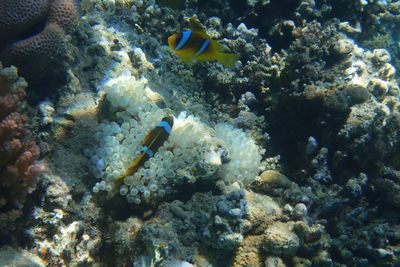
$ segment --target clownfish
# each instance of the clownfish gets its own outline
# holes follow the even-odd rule
[[[117,189],[121,184],[125,177],[130,175],[137,171],[144,163],[146,161],[153,156],[156,152],[163,144],[168,138],[171,132],[173,125],[174,120],[172,116],[168,116],[163,118],[157,125],[157,126],[148,133],[142,142],[143,147],[139,156],[132,163],[124,174],[120,176],[115,178],[114,182]]]
[[[171,49],[180,57],[183,62],[188,63],[192,62],[194,60],[209,61],[216,60],[228,68],[233,68],[235,61],[239,58],[239,54],[228,52],[227,48],[220,44],[216,41],[211,39],[211,37],[206,34],[204,28],[196,18],[192,17],[189,21],[191,30],[171,35],[168,39],[168,43]]]

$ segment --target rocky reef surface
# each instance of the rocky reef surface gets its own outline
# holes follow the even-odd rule
[[[260,1],[146,1],[142,0],[16,1],[14,5],[0,0],[0,6],[13,11],[0,19],[0,33],[11,33],[0,47],[6,65],[0,68],[0,143],[2,148],[0,171],[0,265],[25,266],[366,266],[400,266],[400,197],[400,120],[398,75],[400,6],[398,1]],[[214,61],[203,61],[185,65],[167,45],[167,37],[190,27],[187,20],[195,15],[204,26],[208,35],[241,56],[231,70]],[[118,187],[114,182],[141,153],[146,135],[166,116],[174,116],[174,124],[167,140],[138,171],[124,178]],[[60,83],[45,83],[47,94],[43,96],[43,83],[28,85],[9,64],[17,65],[22,71],[48,81],[54,79],[54,73],[42,70],[53,67],[64,80]],[[20,63],[28,51],[17,52],[20,44],[38,44],[40,58],[29,57],[29,66],[41,65],[31,71]],[[51,38],[41,38],[55,28],[60,29]],[[49,53],[51,60],[42,60]],[[21,149],[9,146],[18,143]]]

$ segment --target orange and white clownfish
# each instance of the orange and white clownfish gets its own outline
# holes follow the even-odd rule
[[[143,147],[139,156],[132,163],[124,174],[120,176],[115,178],[114,183],[117,188],[122,184],[124,178],[132,174],[138,170],[148,159],[152,157],[168,138],[171,132],[173,125],[174,119],[171,115],[163,118],[157,125],[156,127],[149,132],[142,142]]]
[[[211,39],[211,37],[206,34],[204,28],[196,18],[192,17],[189,21],[191,30],[171,35],[168,39],[169,46],[181,59],[183,62],[188,63],[192,62],[193,60],[208,61],[216,60],[228,68],[233,68],[235,61],[239,58],[239,54],[228,52],[227,48],[220,44],[216,41]]]

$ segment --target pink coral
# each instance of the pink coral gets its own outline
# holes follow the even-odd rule
[[[0,119],[2,119],[14,109],[17,105],[25,96],[25,90],[21,88],[16,88],[13,92],[13,94],[7,94],[7,92],[3,92],[1,91],[8,87],[7,86],[6,84],[2,84],[2,80],[0,78],[0,108],[1,106],[0,113]]]
[[[24,125],[29,118],[25,115],[15,112],[25,94],[25,89],[27,84],[22,78],[18,78],[16,68],[12,67],[3,69],[0,63],[0,202],[10,207],[18,203],[23,203],[26,195],[33,186],[37,175],[43,172],[45,168],[44,164],[36,162],[40,155],[40,149],[34,142],[27,139],[29,132]]]

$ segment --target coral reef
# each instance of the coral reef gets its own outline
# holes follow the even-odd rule
[[[67,265],[89,264],[93,263],[92,255],[97,253],[101,245],[101,240],[88,231],[80,221],[74,221],[68,225],[59,227],[51,240],[44,239],[36,242],[37,250],[38,254],[44,259],[48,258],[48,264]],[[41,235],[46,236],[44,232],[35,231],[35,235]],[[59,218],[62,218],[62,215],[58,214]],[[47,230],[46,228],[42,228],[42,230]]]
[[[65,35],[73,28],[79,17],[79,10],[78,3],[73,0],[51,0],[35,1],[0,1],[0,33],[3,37],[0,43],[0,60],[7,65],[11,64],[17,66],[21,73],[30,80],[37,80],[37,75],[46,76],[46,72],[54,68],[55,58],[60,55],[62,45],[65,39]]]
[[[1,248],[0,260],[4,261],[6,252],[24,261],[31,255],[31,265],[216,266],[399,266],[400,151],[399,134],[400,130],[398,72],[399,63],[398,26],[400,7],[397,1],[256,1],[190,0],[170,8],[170,1],[114,0],[81,0],[84,14],[70,45],[74,63],[67,60],[68,70],[66,83],[40,103],[40,131],[37,135],[46,151],[49,172],[39,176],[38,188],[25,204],[25,222],[14,220],[12,233],[2,233],[2,243],[26,249]],[[234,69],[227,69],[216,62],[183,63],[166,45],[167,37],[188,28],[187,18],[194,16],[205,26],[208,35],[241,56]],[[64,1],[25,1],[30,19],[11,25],[7,17],[0,17],[0,31],[11,31],[6,46],[19,42],[20,34],[30,33],[35,20],[42,24],[35,38],[29,35],[27,40],[39,40],[45,31],[54,32],[48,25],[55,25],[65,33],[76,20],[73,1],[65,9],[55,5]],[[124,173],[142,150],[141,140],[166,116],[174,116],[174,125],[168,139],[138,171],[124,178],[121,186],[115,186],[114,179]],[[15,82],[10,95],[0,98],[2,125],[15,125],[15,133],[27,134],[21,127],[26,118],[11,114],[24,95]],[[20,209],[8,214],[8,218],[22,216]],[[9,222],[1,216],[1,225]],[[10,264],[19,262],[9,258]]]
[[[34,142],[29,140],[29,132],[25,125],[28,120],[28,116],[18,113],[17,110],[25,96],[25,91],[27,84],[23,78],[18,77],[17,69],[14,67],[3,68],[0,64],[0,145],[0,167],[1,209],[19,207],[24,203],[26,194],[35,186],[35,177],[44,171],[44,164],[36,162],[40,155],[40,149]]]
[[[241,244],[243,240],[242,232],[244,228],[241,226],[243,222],[243,218],[247,213],[247,209],[244,191],[236,189],[225,195],[219,196],[214,196],[209,193],[203,194],[198,192],[186,203],[179,201],[175,201],[161,208],[159,214],[155,215],[153,219],[145,223],[138,233],[138,237],[140,241],[145,243],[149,247],[155,247],[156,244],[162,243],[163,262],[164,266],[171,266],[170,261],[178,259],[193,262],[195,261],[195,255],[199,253],[198,249],[215,249],[230,252]],[[209,261],[217,260],[209,258]],[[223,260],[219,258],[215,264],[219,261]]]
[[[396,165],[382,167],[386,183],[375,183],[378,174],[365,171],[365,167],[376,170],[376,164],[372,164],[382,147],[374,147],[373,154],[361,149],[368,139],[371,145],[376,145],[368,135],[381,136],[381,144],[395,143],[394,149],[388,147],[378,164],[396,158],[396,140],[388,141],[390,135],[396,136],[396,119],[392,120],[384,131],[377,130],[390,112],[395,119],[397,87],[390,55],[386,50],[363,49],[356,40],[350,39],[342,21],[326,19],[324,15],[333,13],[328,4],[315,5],[308,0],[281,4],[258,1],[252,6],[250,1],[241,9],[237,9],[240,4],[231,2],[224,3],[225,13],[220,13],[220,0],[210,3],[186,2],[186,9],[177,12],[138,1],[113,2],[107,1],[88,8],[85,18],[88,22],[81,30],[87,35],[87,46],[81,51],[83,55],[89,55],[88,61],[73,70],[75,74],[91,68],[94,74],[89,82],[84,74],[80,86],[91,84],[101,90],[106,82],[119,79],[123,76],[147,77],[150,89],[160,94],[154,101],[144,101],[163,110],[165,106],[176,111],[185,111],[206,124],[206,128],[235,133],[235,128],[215,125],[218,121],[227,121],[244,130],[259,144],[268,140],[267,156],[277,156],[264,160],[264,167],[272,167],[275,171],[264,172],[252,187],[255,191],[275,197],[282,208],[281,214],[273,221],[266,219],[272,214],[248,219],[262,218],[248,231],[243,232],[243,246],[239,245],[235,263],[247,266],[253,262],[255,266],[274,261],[292,265],[304,263],[326,265],[336,262],[349,264],[366,261],[355,249],[347,245],[346,251],[337,249],[342,245],[357,241],[352,238],[336,238],[338,232],[353,229],[354,222],[346,219],[349,213],[364,218],[367,229],[374,211],[367,208],[366,194],[371,194],[370,183],[381,192],[389,190],[391,196],[384,199],[392,205],[396,201]],[[242,55],[239,65],[231,71],[224,69],[216,63],[200,63],[188,66],[183,64],[169,51],[161,45],[168,36],[185,28],[182,16],[192,16],[191,5],[198,7],[198,16],[209,34]],[[117,138],[118,133],[103,133],[110,127],[118,131],[126,120],[122,115],[128,111],[130,101],[136,107],[137,100],[128,101],[132,86],[116,86],[122,103],[110,105],[117,110],[118,117],[102,118],[101,133],[95,136],[113,136],[118,140],[111,145],[113,149],[121,145]],[[140,125],[142,136],[158,122],[163,114],[146,122],[147,115],[134,120]],[[374,125],[363,122],[372,118],[377,106],[385,111]],[[162,255],[171,251],[157,243],[151,243],[149,238],[147,245]],[[180,235],[170,229],[166,230],[176,242],[167,246],[181,246]],[[91,161],[92,172],[99,175],[94,167],[104,167],[99,156]],[[276,18],[261,26],[254,16],[268,16]],[[236,161],[221,162],[220,177],[227,177],[222,170]],[[231,20],[232,14],[245,14],[240,22]],[[374,251],[390,251],[387,246],[375,245]],[[290,255],[281,252],[285,244],[293,248]],[[106,89],[106,101],[119,101],[110,96],[111,89]],[[365,165],[359,156],[367,154],[372,158]],[[270,139],[258,131],[262,126],[270,135]],[[394,240],[388,232],[377,237]],[[231,182],[239,181],[238,176],[234,175],[227,179]],[[274,234],[276,229],[284,229],[285,235]],[[257,172],[254,166],[249,169],[252,177]],[[232,147],[226,139],[224,151]],[[348,254],[356,255],[355,260],[349,261]],[[250,212],[254,204],[248,196]],[[92,157],[98,147],[86,154]],[[129,157],[124,164],[128,166],[133,159]],[[265,115],[265,121],[260,123],[260,114]],[[165,228],[154,221],[153,227]],[[182,256],[181,260],[197,259]],[[166,147],[172,146],[172,136]],[[357,129],[370,129],[367,133]],[[124,70],[129,70],[130,75],[125,75]],[[369,261],[374,262],[376,258],[370,257]],[[246,145],[237,150],[246,150]],[[279,174],[278,169],[288,176]],[[276,158],[282,158],[277,165]],[[360,211],[356,206],[365,207]],[[248,186],[252,178],[243,186]],[[336,227],[338,221],[343,223]]]
[[[59,176],[51,173],[44,173],[39,181],[37,186],[44,192],[39,204],[34,206],[31,216],[31,223],[24,226],[26,235],[33,241],[34,245],[30,251],[35,255],[39,256],[43,263],[39,266],[58,265],[70,265],[95,264],[99,262],[96,259],[103,242],[101,238],[101,232],[99,228],[90,224],[94,217],[98,218],[98,213],[89,196],[84,198],[79,202],[80,211],[76,210],[77,203],[75,203],[72,197],[69,185]],[[80,220],[74,220],[77,214]]]

